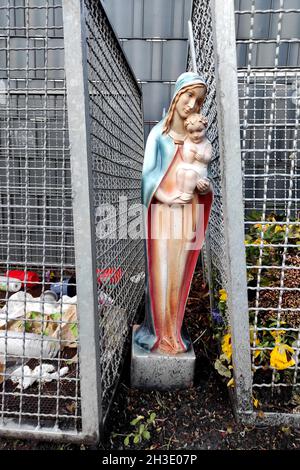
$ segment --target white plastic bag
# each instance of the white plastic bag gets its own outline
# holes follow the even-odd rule
[[[43,337],[43,342],[41,336],[33,333],[25,333],[13,331],[0,331],[0,354],[4,355],[5,354],[15,356],[31,358],[40,358],[42,352],[42,358],[52,358],[56,356],[60,348],[59,341],[54,338]]]
[[[49,382],[53,380],[57,380],[61,377],[67,374],[69,370],[68,367],[64,367],[58,370],[59,371],[55,371],[54,366],[50,364],[44,364],[37,366],[32,370],[26,365],[20,367],[13,371],[11,377],[11,381],[18,384],[17,388],[21,389],[21,388],[25,389],[32,385],[36,381],[41,381],[42,383]]]

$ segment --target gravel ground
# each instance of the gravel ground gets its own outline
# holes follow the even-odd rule
[[[218,450],[235,450],[300,449],[300,429],[294,429],[286,427],[263,427],[257,428],[238,424],[234,418],[227,387],[213,367],[213,363],[218,354],[218,345],[214,339],[210,318],[208,293],[202,283],[201,271],[196,271],[186,309],[185,321],[192,339],[197,357],[195,383],[192,389],[174,392],[143,392],[129,388],[129,365],[125,372],[113,405],[108,426],[108,432],[109,438],[102,444],[104,449],[150,449],[172,450],[179,449]],[[147,418],[152,413],[156,414],[155,423],[149,426],[150,439],[134,445],[132,436],[128,447],[124,446],[124,439],[138,427],[129,423],[135,418],[140,415]],[[138,423],[145,423],[146,418]]]

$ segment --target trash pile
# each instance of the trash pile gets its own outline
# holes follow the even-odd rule
[[[5,379],[9,379],[20,388],[26,389],[37,381],[43,383],[57,380],[69,372],[68,367],[61,367],[56,371],[53,364],[47,364],[41,361],[54,359],[66,348],[74,349],[72,357],[76,356],[78,335],[76,281],[75,277],[69,277],[60,282],[41,283],[40,278],[37,273],[14,270],[7,272],[6,276],[0,276],[0,291],[6,291],[4,304],[0,310],[0,385]],[[34,358],[39,361],[41,365],[36,366],[33,370],[25,363]],[[37,290],[42,291],[37,297]],[[44,290],[48,284],[50,289]],[[22,366],[16,368],[21,362]]]
[[[69,277],[62,278],[49,270],[45,273],[43,282],[38,274],[32,271],[11,270],[0,276],[0,295],[2,293],[2,308],[0,308],[0,384],[5,380],[9,379],[20,388],[25,389],[38,381],[43,384],[59,378],[68,374],[69,370],[61,359],[65,353],[64,357],[72,358],[73,363],[77,361],[78,330],[77,309],[76,278],[72,272]],[[123,279],[124,271],[119,267],[113,268],[97,269],[97,292],[98,302],[101,307],[108,307],[102,309],[102,316],[105,324],[106,338],[111,337],[114,330],[115,318],[120,318],[120,313],[126,315],[126,311],[115,305],[115,301],[111,296],[115,286]],[[134,284],[138,284],[144,281],[145,274],[142,272],[132,276],[127,280]],[[58,370],[51,364],[44,363],[45,360],[56,362],[60,365]],[[34,365],[28,366],[30,359],[35,359]]]

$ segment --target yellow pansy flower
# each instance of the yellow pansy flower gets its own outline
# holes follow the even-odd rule
[[[266,240],[263,240],[259,238],[257,239],[254,241],[253,240],[253,244],[257,245],[266,244],[264,245],[268,244]]]
[[[270,224],[256,224],[255,223],[254,228],[259,229],[259,231],[263,231],[264,232],[269,228]]]
[[[225,289],[220,289],[219,292],[219,297],[220,295],[219,300],[222,301],[227,301],[227,294]]]
[[[275,330],[270,332],[273,337],[280,342],[281,338],[281,336],[285,334],[287,332],[284,330]]]
[[[232,349],[231,338],[231,334],[226,334],[223,336],[222,343],[222,351],[225,355],[227,357],[228,361],[230,361],[232,356]]]
[[[275,228],[275,233],[277,233],[285,230],[286,229],[282,226],[276,225]]]
[[[291,357],[289,360],[287,353],[290,353],[290,357],[294,353],[294,349],[286,344],[278,343],[277,343],[274,348],[271,352],[270,357],[270,366],[275,369],[279,370],[283,370],[293,366],[295,365],[295,360]]]
[[[253,399],[253,404],[256,409],[259,405],[259,400],[254,398]]]
[[[250,338],[251,346],[253,345],[254,337],[254,332],[253,328],[250,328]],[[255,350],[254,354],[254,358],[256,358],[260,355],[261,351],[262,350]],[[257,337],[255,340],[256,347],[260,345],[260,341]]]
[[[254,358],[256,358],[261,354],[261,350],[255,350],[254,354]],[[256,347],[257,346],[261,345],[260,344],[260,342],[258,338],[255,340]]]

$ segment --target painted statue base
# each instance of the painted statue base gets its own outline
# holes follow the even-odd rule
[[[157,350],[153,352],[149,353],[142,349],[132,341],[131,376],[131,386],[135,388],[153,390],[169,390],[186,389],[193,386],[196,357],[192,347],[188,352],[172,355],[168,355]],[[134,325],[133,333],[138,326]]]

